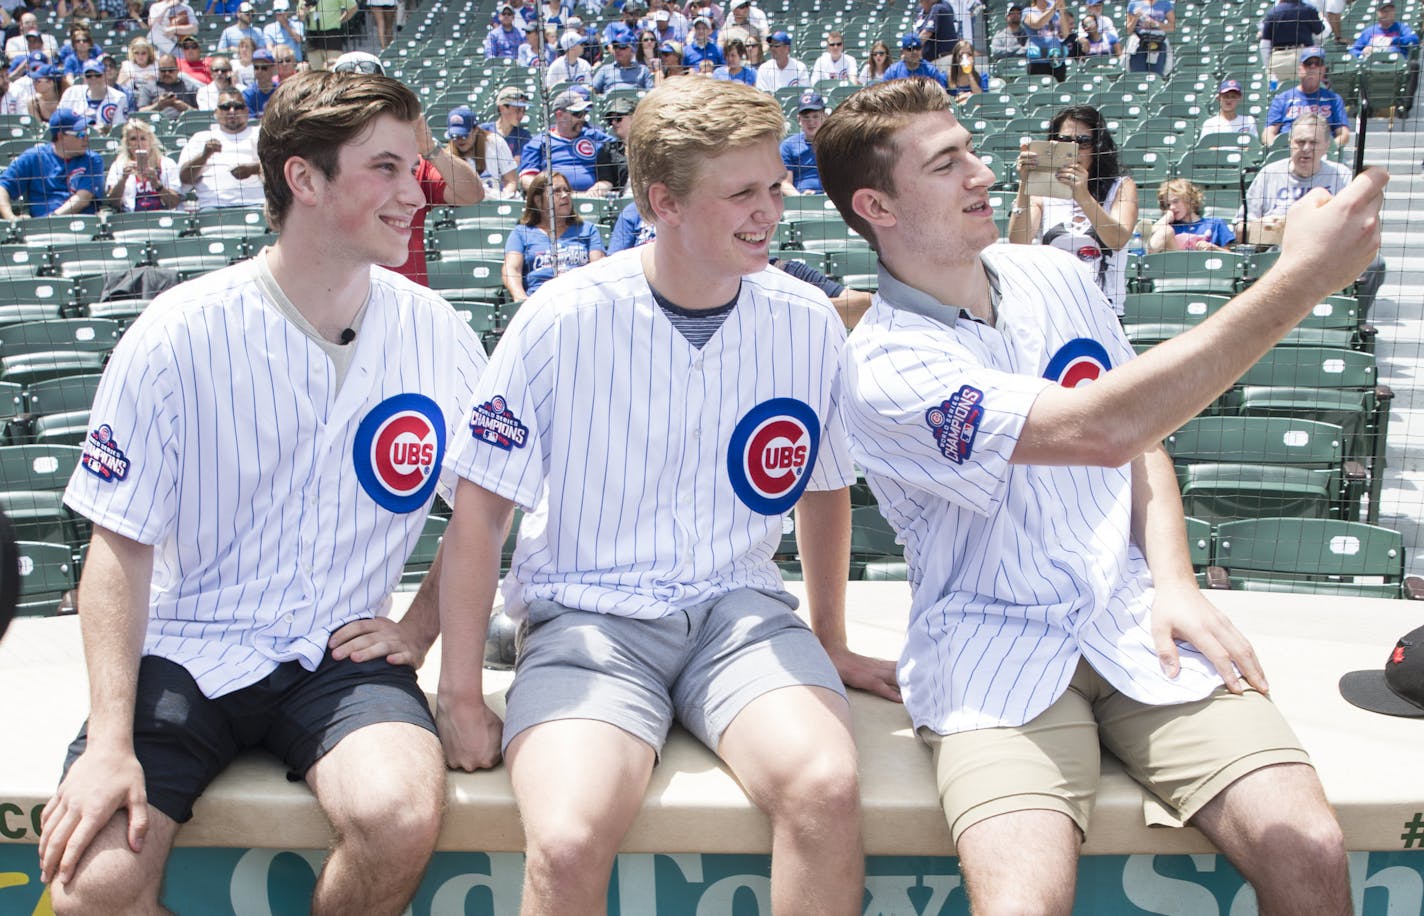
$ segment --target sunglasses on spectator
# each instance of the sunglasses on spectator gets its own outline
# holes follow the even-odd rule
[[[229,74],[233,72],[232,67],[211,67],[211,72],[215,74]]]
[[[884,50],[876,50],[872,52],[872,56],[887,56],[888,52]]]
[[[272,64],[254,64],[254,70],[259,71],[271,70],[274,65]]]
[[[89,79],[103,79],[104,77],[103,73],[89,72],[84,73],[84,78]]]
[[[1091,134],[1068,135],[1062,134],[1051,134],[1048,140],[1052,141],[1074,143],[1081,149],[1091,148],[1093,144],[1093,138]]]
[[[218,110],[225,111],[233,111],[246,110],[248,106],[244,103],[230,102],[222,103],[217,106]]]
[[[827,47],[842,47],[844,42],[835,41],[837,42],[827,42]]]
[[[615,42],[610,44],[613,49],[625,49],[630,47],[629,43],[621,42]]]
[[[174,67],[160,67],[159,70],[160,73],[173,73],[177,72],[178,68]]]
[[[620,123],[626,119],[627,115],[610,115],[605,118],[605,124],[612,125]]]
[[[643,43],[654,43],[658,40],[653,37],[645,37],[640,40]]]
[[[356,73],[382,75],[384,74],[384,69],[378,61],[366,60],[356,60],[354,61],[347,61],[336,65],[332,68],[334,72]]]

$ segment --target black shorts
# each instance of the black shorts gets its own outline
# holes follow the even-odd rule
[[[191,820],[193,804],[217,775],[244,750],[261,746],[283,761],[289,769],[288,780],[301,781],[310,767],[348,735],[367,725],[390,722],[414,724],[435,733],[434,719],[413,668],[379,659],[363,662],[333,659],[329,649],[315,672],[309,672],[297,662],[287,662],[257,683],[212,700],[204,696],[193,677],[179,664],[157,656],[143,656],[139,669],[134,731],[135,753],[144,770],[148,802],[179,824]],[[65,773],[86,746],[87,722],[70,747],[64,766]]]

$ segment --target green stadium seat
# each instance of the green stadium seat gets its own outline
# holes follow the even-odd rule
[[[121,328],[116,322],[105,319],[76,318],[27,323],[0,328],[0,380],[28,384],[47,378],[101,370],[105,360],[120,336]]]
[[[1416,577],[1406,577],[1403,539],[1398,531],[1358,522],[1318,519],[1270,518],[1223,523],[1218,527],[1214,565],[1222,570],[1213,580],[1224,583],[1231,589],[1417,599],[1424,598],[1424,582]]]
[[[74,591],[78,587],[74,558],[68,544],[25,541],[18,541],[20,588],[20,598],[16,611],[19,616],[51,616],[77,613]]]
[[[0,279],[0,325],[10,325],[28,322],[58,319],[74,305],[73,290],[68,280],[52,277],[13,277]]]
[[[89,431],[89,415],[102,374],[92,373],[59,377],[34,383],[28,386],[25,393],[26,411],[29,418],[28,436],[34,442],[44,444],[82,445]]]
[[[190,227],[187,213],[171,210],[110,213],[103,226],[105,238],[114,242],[139,246],[178,238]]]

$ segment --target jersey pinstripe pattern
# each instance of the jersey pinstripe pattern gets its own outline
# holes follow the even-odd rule
[[[845,335],[840,320],[822,293],[771,268],[743,279],[737,306],[702,350],[691,347],[655,303],[634,248],[549,281],[520,311],[502,339],[475,396],[472,420],[504,404],[514,426],[528,429],[522,445],[463,430],[456,468],[461,476],[528,508],[505,587],[506,609],[518,617],[529,601],[542,598],[585,610],[652,619],[741,587],[781,589],[780,575],[771,558],[781,536],[783,508],[763,514],[739,495],[730,453],[746,418],[768,402],[792,398],[807,406],[820,430],[818,455],[796,474],[777,466],[762,480],[792,502],[800,487],[835,490],[855,479],[839,417],[839,357]],[[747,436],[748,449],[791,445]]]
[[[1134,355],[1104,297],[1069,255],[1044,247],[993,246],[981,255],[996,273],[1000,297],[996,328],[960,315],[951,325],[922,313],[915,293],[882,273],[881,293],[849,339],[845,353],[845,417],[854,453],[906,550],[914,601],[898,677],[913,721],[941,733],[1027,723],[1065,691],[1080,655],[1125,695],[1156,705],[1200,699],[1221,683],[1204,656],[1183,648],[1181,675],[1174,681],[1162,674],[1151,639],[1149,615],[1153,594],[1145,558],[1131,540],[1131,469],[1013,465],[1009,462],[1029,409],[1044,386],[1094,377],[1101,359],[1067,360],[1063,354],[1099,353],[1116,366]],[[928,417],[941,420],[948,414],[961,417],[950,458]]]
[[[431,449],[422,456],[416,441],[451,443],[486,356],[477,337],[442,299],[390,271],[373,267],[371,291],[350,369],[338,392],[331,359],[260,292],[254,260],[188,282],[158,297],[120,341],[101,383],[90,420],[128,460],[122,479],[105,479],[80,465],[65,492],[67,504],[105,528],[155,547],[149,625],[143,650],[186,666],[207,696],[219,696],[259,680],[282,662],[298,660],[310,670],[320,661],[329,633],[351,620],[387,613],[392,590],[424,524],[434,489],[449,498],[455,481]],[[415,403],[402,428],[374,423],[393,408]],[[371,488],[383,482],[412,490],[396,511],[398,495]],[[363,453],[356,450],[363,421],[377,433]],[[368,466],[382,469],[362,483],[356,470]]]

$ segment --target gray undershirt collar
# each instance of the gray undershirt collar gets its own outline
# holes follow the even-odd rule
[[[882,262],[878,261],[878,294],[894,307],[919,314],[951,327],[960,319],[996,325],[1001,294],[999,277],[996,270],[981,257],[980,261],[988,280],[990,296],[990,313],[995,322],[987,323],[971,314],[967,309],[946,304],[941,302],[929,294],[907,284],[895,277]]]

